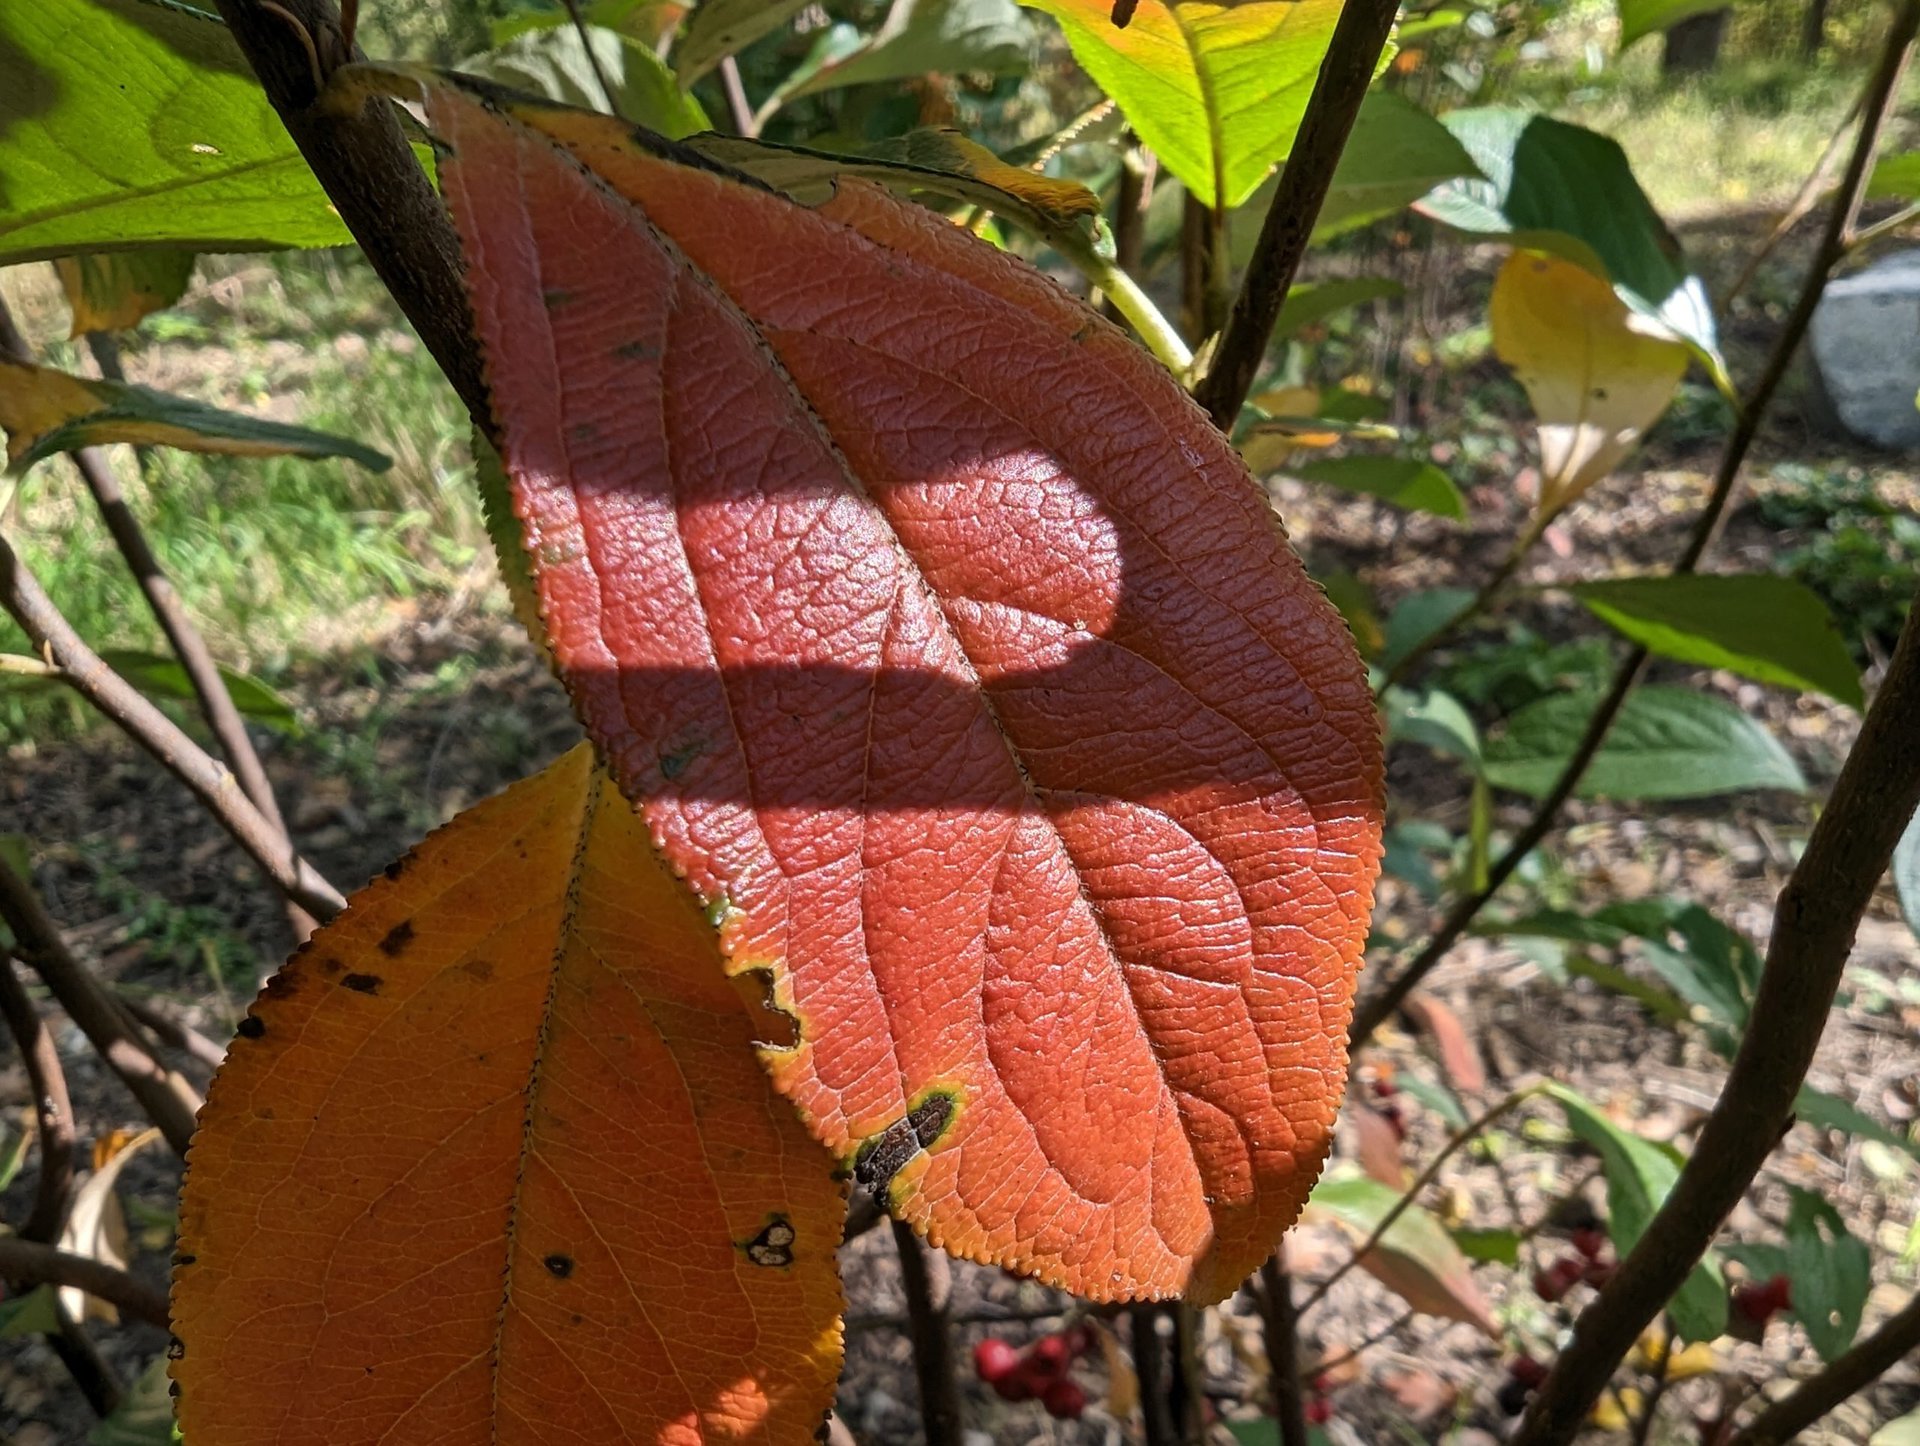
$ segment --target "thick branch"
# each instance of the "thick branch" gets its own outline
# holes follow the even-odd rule
[[[5,538],[0,535],[0,602],[59,676],[148,751],[191,790],[284,894],[319,919],[329,919],[344,906],[344,899],[310,864],[296,854],[284,837],[241,792],[232,775],[98,657],[63,617]]]
[[[1341,11],[1309,101],[1211,367],[1194,394],[1222,431],[1230,430],[1254,381],[1280,311],[1299,266],[1337,166],[1397,14],[1399,0],[1348,0]]]
[[[908,1309],[909,1329],[927,1446],[961,1446],[963,1433],[951,1330],[947,1319],[950,1293],[950,1269],[946,1257],[929,1253],[909,1225],[893,1220],[891,1224],[902,1269],[902,1283]]]
[[[169,1324],[166,1295],[124,1271],[94,1258],[63,1251],[42,1243],[19,1238],[0,1236],[0,1278],[25,1283],[76,1287],[114,1305],[132,1317],[167,1330]]]
[[[1571,1439],[1609,1381],[1618,1363],[1692,1270],[1791,1120],[1794,1101],[1819,1043],[1858,925],[1920,795],[1920,603],[1908,618],[1885,678],[1800,859],[1778,900],[1765,965],[1746,1030],[1718,1101],[1665,1202],[1609,1283],[1575,1322],[1574,1337],[1542,1387],[1516,1440],[1526,1446],[1555,1446]]]
[[[1893,1366],[1920,1349],[1920,1293],[1899,1311],[1881,1324],[1878,1329],[1785,1396],[1767,1407],[1732,1438],[1731,1446],[1775,1446],[1789,1440],[1856,1393],[1871,1384]]]
[[[133,1020],[101,982],[72,955],[58,929],[30,885],[0,859],[0,915],[14,936],[14,953],[34,968],[62,1007],[132,1093],[178,1154],[184,1157],[201,1101],[195,1091],[177,1074],[166,1069]]]
[[[52,1036],[20,981],[10,952],[0,947],[0,1012],[20,1051],[28,1079],[34,1109],[40,1156],[33,1209],[18,1232],[23,1239],[47,1243],[58,1239],[70,1203],[76,1135],[70,1096]]]
[[[1310,1439],[1305,1413],[1305,1395],[1298,1351],[1298,1312],[1293,1301],[1292,1277],[1284,1265],[1285,1244],[1261,1266],[1259,1299],[1274,1408],[1281,1446],[1306,1446]]]
[[[483,431],[492,427],[469,304],[462,285],[459,245],[450,220],[400,129],[398,108],[385,101],[371,101],[361,113],[343,117],[313,105],[326,75],[350,58],[332,0],[215,0],[218,7],[288,131],[355,239]],[[323,74],[315,75],[316,56]]]

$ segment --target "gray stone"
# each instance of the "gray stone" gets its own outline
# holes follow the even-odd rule
[[[1920,316],[1920,250],[1893,254],[1869,267],[1831,283],[1817,310],[1811,326],[1811,354],[1817,383],[1833,419],[1851,435],[1882,448],[1920,451]]]

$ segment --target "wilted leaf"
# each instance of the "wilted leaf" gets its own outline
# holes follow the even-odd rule
[[[1549,1082],[1545,1092],[1562,1106],[1570,1129],[1600,1156],[1607,1185],[1609,1231],[1618,1254],[1623,1257],[1631,1251],[1678,1178],[1680,1163],[1673,1153],[1616,1125],[1589,1100],[1566,1086]],[[1711,1255],[1694,1268],[1668,1305],[1678,1336],[1690,1341],[1711,1341],[1723,1333],[1726,1323],[1726,1286]]]
[[[352,440],[219,409],[138,386],[83,378],[40,366],[0,359],[0,428],[8,433],[8,458],[12,471],[21,472],[49,456],[91,445],[115,443],[172,447],[189,451],[255,456],[288,454],[315,458],[346,457],[374,471],[384,471],[391,463],[385,455]]]
[[[125,1217],[116,1189],[122,1170],[139,1152],[163,1139],[157,1127],[126,1139],[103,1160],[96,1160],[94,1172],[75,1193],[58,1242],[60,1249],[124,1270],[128,1262],[128,1235]],[[75,1286],[60,1289],[60,1304],[70,1319],[96,1318],[112,1322],[119,1320],[118,1310],[110,1303],[88,1295]]]
[[[639,149],[628,127],[583,112],[477,103],[451,83],[426,84],[428,124],[448,145],[441,176],[466,252],[503,448],[558,667],[589,727],[676,866],[723,916],[734,965],[769,969],[802,1037],[768,1058],[776,1081],[861,1183],[955,1254],[1025,1268],[1087,1295],[1227,1294],[1267,1253],[1304,1198],[1327,1146],[1345,1071],[1344,1031],[1378,846],[1378,742],[1371,702],[1343,626],[1283,543],[1264,500],[1223,440],[1146,354],[1037,274],[934,215],[849,179],[818,209]]]
[[[1805,790],[1805,780],[1791,756],[1761,724],[1718,696],[1673,687],[1643,686],[1631,694],[1576,790],[1576,796],[1639,800],[1705,797],[1751,789]],[[1599,700],[1593,693],[1577,692],[1547,696],[1519,710],[1483,750],[1483,773],[1494,785],[1538,797],[1549,791],[1573,754]]]
[[[1112,0],[1022,0],[1056,17],[1079,64],[1119,105],[1140,137],[1203,205],[1223,210],[1241,206],[1291,147],[1340,10],[1339,0],[1140,0],[1124,30],[1111,23]]]
[[[880,144],[861,154],[829,153],[714,134],[694,138],[689,145],[701,155],[749,175],[809,205],[826,200],[840,179],[855,178],[873,181],[903,193],[924,192],[984,207],[1043,235],[1099,213],[1099,198],[1080,183],[1056,179],[1004,162],[992,152],[953,130],[921,129]]]
[[[683,25],[674,50],[675,69],[682,85],[688,87],[728,56],[786,24],[788,20],[806,6],[809,0],[700,0]]]
[[[1610,282],[1630,308],[1649,319],[1663,333],[1685,340],[1724,391],[1731,389],[1718,349],[1713,314],[1702,282],[1689,271],[1679,245],[1641,189],[1618,142],[1585,128],[1513,108],[1488,107],[1456,110],[1443,117],[1443,124],[1458,138],[1485,178],[1448,181],[1418,203],[1418,209],[1452,227],[1485,236],[1506,236],[1519,246],[1552,252]]]
[[[1426,512],[1453,520],[1465,520],[1465,502],[1447,474],[1430,462],[1412,458],[1368,455],[1327,458],[1292,467],[1292,476],[1370,495],[1409,510]]]
[[[1551,517],[1608,474],[1668,407],[1688,364],[1687,348],[1662,336],[1649,334],[1606,283],[1578,265],[1538,251],[1515,251],[1496,278],[1490,309],[1495,350],[1525,387],[1537,418],[1541,453],[1540,516]]]
[[[1762,682],[1824,693],[1857,709],[1865,703],[1858,673],[1823,601],[1803,584],[1785,576],[1755,574],[1734,576],[1693,574],[1609,579],[1575,585],[1573,594],[1604,622],[1657,654],[1705,666],[1728,669]]]
[[[1385,1116],[1358,1099],[1350,1102],[1349,1116],[1355,1133],[1357,1161],[1367,1176],[1396,1190],[1403,1189],[1407,1181],[1407,1171],[1402,1158],[1400,1134]]]
[[[492,50],[463,62],[461,69],[557,102],[605,111],[608,103],[594,66],[607,76],[621,117],[674,139],[708,129],[709,121],[699,102],[681,88],[673,74],[648,46],[604,26],[585,27],[592,46],[591,57],[579,29],[569,24],[523,31]]]
[[[474,1445],[530,1436],[597,1441],[809,1443],[832,1399],[841,1350],[836,1260],[844,1206],[825,1159],[753,1062],[754,1017],[725,968],[712,925],[654,852],[645,826],[580,746],[543,772],[464,813],[369,885],[268,984],[215,1080],[190,1155],[173,1300],[182,1429],[195,1446],[332,1446],[383,1439]]]
[[[78,252],[153,246],[222,251],[343,244],[349,236],[224,26],[196,9],[149,0],[32,0],[0,8],[0,265]]]
[[[1455,1089],[1471,1093],[1486,1088],[1485,1070],[1477,1049],[1462,1022],[1452,1008],[1431,994],[1415,991],[1402,1002],[1401,1009],[1430,1040],[1450,1083]]]
[[[183,296],[198,257],[191,251],[153,250],[148,251],[62,256],[55,263],[70,306],[72,339],[90,332],[113,332],[132,328],[148,314],[171,306]]]
[[[1360,1266],[1420,1312],[1474,1325],[1495,1340],[1502,1338],[1485,1299],[1471,1275],[1471,1266],[1443,1225],[1423,1207],[1412,1205],[1392,1224],[1378,1245],[1360,1259]],[[1312,1191],[1308,1213],[1333,1218],[1350,1233],[1356,1244],[1366,1239],[1399,1201],[1400,1192],[1373,1179],[1340,1171],[1331,1173]]]

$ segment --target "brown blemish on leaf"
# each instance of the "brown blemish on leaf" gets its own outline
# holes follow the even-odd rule
[[[477,982],[487,982],[493,979],[495,972],[495,967],[490,961],[482,959],[473,959],[465,962],[460,966],[463,973]]]
[[[364,973],[349,973],[342,978],[340,982],[346,988],[366,994],[377,994],[384,981],[382,976]]]
[[[258,1039],[264,1036],[266,1030],[264,1022],[256,1016],[249,1015],[240,1020],[236,1027],[236,1032],[239,1036],[249,1039]]]
[[[950,1093],[935,1092],[862,1146],[855,1160],[854,1175],[857,1182],[884,1205],[895,1174],[923,1150],[930,1148],[943,1134],[954,1113],[955,1099]]]
[[[563,1253],[554,1253],[546,1256],[543,1263],[548,1272],[556,1278],[564,1280],[571,1276],[575,1268],[575,1262],[573,1258]]]
[[[414,930],[411,920],[403,920],[392,928],[379,942],[378,947],[381,953],[389,957],[397,957],[403,954],[414,938]]]
[[[749,1260],[756,1265],[767,1267],[784,1267],[792,1264],[796,1231],[785,1215],[775,1215],[758,1235],[744,1246],[744,1250]]]

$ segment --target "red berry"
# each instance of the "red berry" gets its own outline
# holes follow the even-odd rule
[[[984,1382],[994,1385],[1020,1368],[1020,1354],[1011,1344],[997,1337],[988,1337],[975,1346],[974,1361],[977,1375]]]
[[[1769,1294],[1777,1310],[1792,1310],[1792,1286],[1790,1278],[1784,1274],[1777,1274],[1766,1283],[1764,1288]]]
[[[1613,1261],[1589,1260],[1583,1270],[1581,1278],[1587,1284],[1596,1288],[1603,1288],[1612,1279],[1617,1267]]]
[[[1327,1395],[1336,1387],[1331,1373],[1323,1371],[1315,1375],[1309,1383],[1312,1393],[1318,1395]]]
[[[1093,1326],[1083,1322],[1069,1327],[1060,1333],[1065,1341],[1071,1354],[1076,1359],[1089,1353],[1097,1344]]]
[[[1327,1424],[1333,1416],[1333,1404],[1327,1397],[1318,1395],[1307,1401],[1305,1409],[1305,1418],[1309,1424],[1319,1426]]]
[[[1609,1242],[1606,1231],[1596,1227],[1581,1227],[1570,1232],[1570,1240],[1574,1247],[1589,1260],[1597,1260],[1604,1252]]]
[[[1372,1086],[1373,1092],[1378,1099],[1391,1099],[1398,1093],[1397,1086],[1389,1079],[1382,1078],[1374,1081]]]
[[[1732,1296],[1732,1305],[1747,1321],[1757,1326],[1765,1326],[1780,1307],[1769,1286],[1744,1285],[1736,1288]]]
[[[1049,1381],[1041,1395],[1043,1405],[1050,1415],[1063,1419],[1079,1419],[1088,1403],[1086,1394],[1079,1384],[1065,1376]]]
[[[1535,1273],[1532,1283],[1536,1292],[1544,1302],[1555,1303],[1562,1299],[1581,1278],[1586,1268],[1585,1263],[1573,1257],[1563,1257],[1548,1268]]]
[[[1039,1392],[1035,1379],[1028,1369],[1019,1369],[991,1382],[991,1389],[1004,1400],[1011,1402],[1023,1402],[1035,1399]]]
[[[1063,1375],[1072,1363],[1075,1353],[1063,1334],[1045,1336],[1033,1343],[1026,1354],[1026,1361],[1030,1369],[1042,1377],[1055,1377]]]
[[[1508,1374],[1510,1379],[1528,1387],[1536,1387],[1546,1379],[1549,1370],[1545,1365],[1529,1355],[1523,1353],[1516,1356],[1509,1365]]]
[[[1404,1142],[1407,1131],[1403,1112],[1398,1105],[1389,1101],[1376,1107],[1376,1113],[1385,1120],[1397,1140]]]

